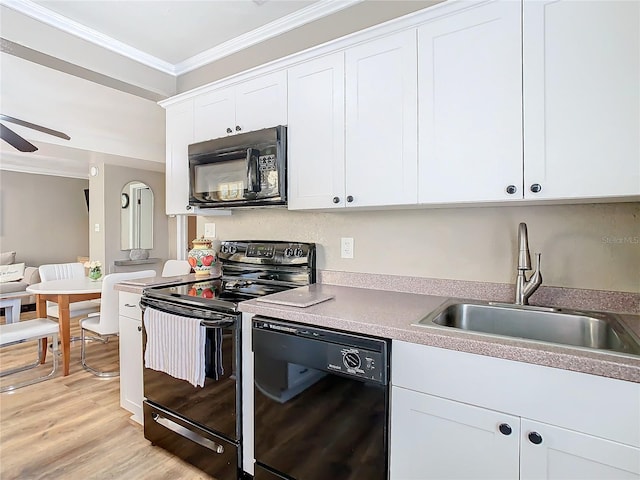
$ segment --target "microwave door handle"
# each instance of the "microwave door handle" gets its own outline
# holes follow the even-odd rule
[[[255,149],[249,148],[247,150],[246,162],[247,164],[247,191],[255,193],[260,191],[259,173],[258,166],[258,157],[259,151]]]

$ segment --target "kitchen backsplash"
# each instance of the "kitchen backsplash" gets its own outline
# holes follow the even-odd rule
[[[530,252],[542,252],[543,287],[560,287],[575,289],[640,293],[640,202],[631,203],[441,208],[402,210],[319,212],[291,211],[284,209],[258,209],[235,211],[228,217],[198,217],[198,235],[204,234],[204,223],[215,222],[217,237],[221,239],[256,239],[316,242],[318,246],[317,269],[331,271],[512,285],[516,277],[517,243],[517,226],[522,220],[528,224]],[[341,259],[340,242],[342,237],[354,238],[354,259]]]

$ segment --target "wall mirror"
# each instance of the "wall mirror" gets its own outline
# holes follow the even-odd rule
[[[153,223],[154,201],[153,193],[147,184],[137,181],[133,181],[126,184],[122,189],[120,202],[121,210],[121,250],[142,249],[153,249]]]

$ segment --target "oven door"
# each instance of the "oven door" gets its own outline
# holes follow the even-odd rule
[[[205,364],[206,377],[203,387],[195,387],[187,381],[175,378],[166,373],[148,368],[144,366],[143,375],[144,395],[148,403],[159,407],[192,423],[234,442],[239,440],[241,432],[238,420],[240,393],[240,374],[239,370],[240,360],[240,314],[220,314],[218,319],[208,310],[208,318],[202,322],[206,329]],[[143,327],[143,351],[147,350],[147,332]],[[159,309],[157,302],[150,306],[143,298],[142,306]],[[191,316],[199,318],[197,309],[191,308]],[[172,306],[163,311],[172,313]],[[182,355],[182,351],[175,354]]]

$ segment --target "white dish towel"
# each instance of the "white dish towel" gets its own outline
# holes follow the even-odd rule
[[[146,367],[166,373],[173,377],[188,381],[196,387],[203,387],[205,379],[205,344],[206,340],[205,327],[201,326],[201,320],[167,313],[147,307],[143,317],[147,340],[144,359]]]

